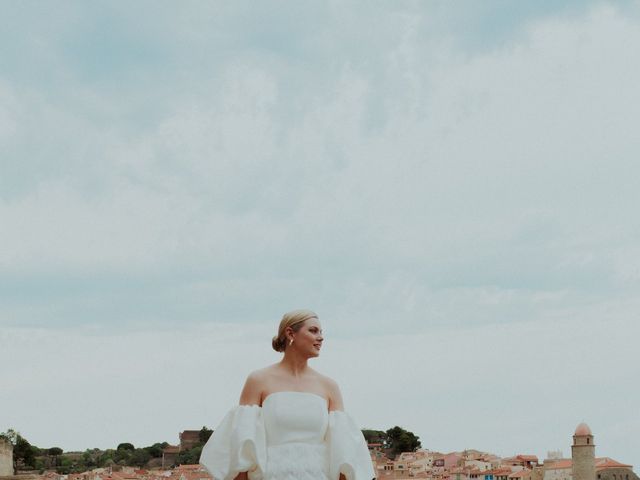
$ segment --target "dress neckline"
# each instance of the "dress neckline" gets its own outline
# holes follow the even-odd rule
[[[275,395],[281,394],[308,395],[319,399],[325,403],[328,407],[328,400],[320,395],[315,393],[310,392],[292,391],[276,391],[278,392],[273,392],[267,395],[262,401],[262,406],[264,406],[267,400],[271,397]]]

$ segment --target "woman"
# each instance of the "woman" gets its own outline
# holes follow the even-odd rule
[[[307,365],[309,359],[318,356],[323,342],[322,328],[316,314],[308,310],[295,310],[284,315],[272,344],[274,350],[285,353],[280,362],[249,374],[241,394],[240,403],[227,414],[203,448],[200,461],[216,480],[371,480],[374,476],[372,464],[364,438],[354,421],[344,412],[342,398],[337,384],[331,379],[318,373]]]

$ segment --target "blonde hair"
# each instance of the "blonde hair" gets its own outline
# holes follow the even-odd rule
[[[278,328],[278,334],[272,338],[272,346],[275,351],[280,352],[284,352],[288,343],[285,332],[288,327],[291,327],[295,333],[300,329],[305,321],[312,318],[318,318],[317,314],[312,311],[304,309],[299,309],[288,312],[284,314]]]

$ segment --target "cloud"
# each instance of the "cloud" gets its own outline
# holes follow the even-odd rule
[[[335,53],[327,71],[299,63],[299,59],[245,48],[236,59],[225,58],[203,88],[181,90],[163,101],[161,87],[145,93],[160,103],[146,125],[129,131],[130,116],[145,113],[107,89],[93,89],[81,80],[71,103],[60,103],[32,88],[3,84],[3,139],[13,155],[0,212],[3,228],[1,261],[8,285],[18,285],[26,275],[41,287],[3,321],[23,321],[41,301],[50,280],[80,292],[56,303],[61,312],[41,310],[42,319],[64,317],[75,323],[106,318],[100,311],[131,321],[177,312],[170,304],[199,304],[200,308],[177,308],[185,319],[259,317],[240,306],[244,297],[254,297],[256,310],[278,312],[304,300],[333,313],[371,319],[383,330],[391,318],[404,318],[409,326],[437,318],[454,323],[512,321],[515,315],[530,319],[540,309],[554,307],[541,298],[568,303],[602,297],[617,289],[635,293],[638,286],[637,223],[630,221],[638,195],[634,183],[636,145],[631,126],[638,113],[636,84],[640,70],[624,46],[640,43],[633,19],[610,7],[598,7],[581,16],[552,18],[527,24],[526,34],[513,43],[465,56],[443,43],[426,43],[422,30],[429,17],[413,10],[393,18],[397,29],[382,32],[390,41],[366,62],[356,63],[334,43],[315,44]],[[133,315],[103,307],[113,299],[99,295],[106,286]],[[135,308],[137,294],[154,290],[147,303],[159,305],[144,312]],[[460,310],[449,297],[463,299],[469,308]]]

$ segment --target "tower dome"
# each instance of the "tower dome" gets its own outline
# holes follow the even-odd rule
[[[578,425],[573,436],[572,455],[572,480],[596,480],[595,457],[595,451],[594,438],[590,428],[587,424],[583,422]]]
[[[586,423],[582,422],[577,427],[574,434],[576,436],[588,436],[592,435],[591,429],[590,428]]]

